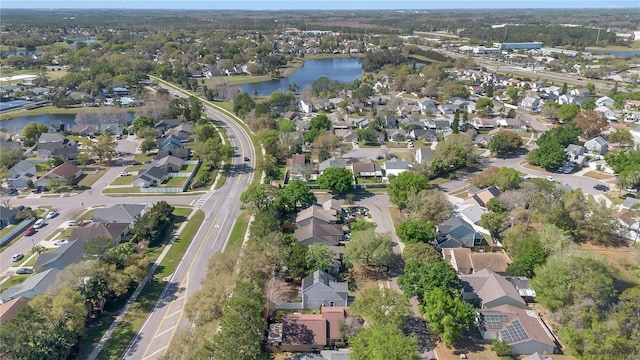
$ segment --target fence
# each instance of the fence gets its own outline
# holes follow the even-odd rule
[[[18,224],[11,230],[6,234],[0,238],[0,246],[1,246],[10,241],[17,235],[22,232],[28,227],[36,220],[32,218],[33,219],[29,219],[25,220]]]
[[[162,188],[156,187],[140,188],[140,192],[145,193],[178,193],[185,192],[193,179],[193,178],[197,173],[201,164],[201,161],[185,161],[185,164],[195,164],[194,170],[189,173],[169,173],[169,177],[189,177],[184,183],[182,187],[178,187],[168,188],[166,187]]]

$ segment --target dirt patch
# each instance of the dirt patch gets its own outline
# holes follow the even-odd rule
[[[460,354],[466,354],[468,359],[479,360],[499,360],[500,358],[496,353],[490,350],[490,344],[480,344],[476,343],[469,337],[462,337],[456,341],[450,349],[447,349],[442,342],[438,342],[436,348],[437,355],[439,360],[460,360]]]

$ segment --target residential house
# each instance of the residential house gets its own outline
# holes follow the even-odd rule
[[[569,91],[569,94],[576,97],[580,97],[587,98],[591,95],[589,90],[585,88],[580,88],[576,89],[573,89]]]
[[[184,164],[184,160],[181,159],[174,156],[169,155],[157,160],[152,160],[150,164],[146,164],[142,167],[145,169],[155,167],[162,169],[168,173],[174,172],[179,172]]]
[[[298,118],[294,121],[295,127],[296,125],[296,130],[301,131],[307,131],[310,129],[311,125],[310,121],[307,119]]]
[[[42,133],[38,139],[38,144],[53,143],[63,143],[67,140],[62,134],[56,133]]]
[[[60,179],[66,181],[70,179],[74,180],[78,178],[82,175],[82,170],[79,168],[67,162],[66,162],[51,170],[38,179],[34,185],[39,186],[46,187],[50,179]]]
[[[419,140],[429,142],[436,142],[438,139],[437,133],[433,130],[428,130],[421,128],[417,127],[411,130],[410,130],[408,134],[408,138],[412,140]]]
[[[438,226],[438,232],[437,243],[438,247],[442,249],[446,248],[467,247],[472,247],[481,243],[483,239],[482,235],[478,233],[473,226],[459,216],[453,216],[446,221]]]
[[[403,172],[407,171],[412,168],[412,163],[403,159],[393,158],[385,162],[384,162],[382,167],[385,171],[385,177],[393,176],[397,176]]]
[[[617,117],[614,111],[605,106],[599,106],[594,110],[603,114],[608,121],[613,121],[613,122],[617,121]]]
[[[99,127],[100,132],[104,133],[108,133],[112,135],[119,136],[120,136],[124,135],[124,131],[125,129],[121,124],[113,123],[103,123],[105,124],[100,124]]]
[[[350,143],[358,140],[358,137],[357,132],[351,129],[336,129],[335,131],[335,135],[342,139],[343,142],[347,142]]]
[[[71,131],[71,133],[76,134],[82,136],[94,136],[98,131],[98,127],[95,125],[75,124],[77,125],[72,126]]]
[[[17,316],[19,309],[28,303],[30,299],[26,297],[18,297],[4,303],[0,304],[0,325],[15,318]]]
[[[164,134],[166,131],[172,128],[179,126],[183,122],[179,119],[163,119],[154,125],[154,128],[160,132]]]
[[[304,352],[304,353],[297,354],[293,356],[285,358],[285,360],[326,360],[323,356],[311,353]]]
[[[510,261],[503,252],[490,253],[474,253],[468,248],[450,248],[448,249],[443,249],[443,256],[445,260],[449,261],[458,274],[469,274],[481,271],[487,269],[502,275],[506,274],[506,270],[510,262]]]
[[[39,255],[34,266],[35,272],[41,272],[50,269],[56,269],[61,270],[70,265],[80,262],[84,256],[84,251],[83,247],[87,240],[75,240],[63,244],[52,252],[46,252]]]
[[[321,307],[336,307],[334,306],[344,307],[348,306],[348,282],[338,282],[335,277],[323,271],[318,270],[302,279],[300,294],[301,294],[303,309],[318,309]]]
[[[182,148],[182,141],[178,138],[173,136],[169,136],[163,138],[158,141],[158,148],[159,150],[168,151],[180,149]]]
[[[169,129],[164,133],[164,137],[174,137],[178,139],[182,142],[187,142],[193,134],[193,125],[186,123],[182,123],[175,127]]]
[[[430,164],[432,160],[433,152],[430,148],[418,148],[415,155],[416,163],[423,164]]]
[[[388,136],[390,140],[397,142],[401,142],[405,141],[408,136],[408,134],[406,130],[401,128],[396,128],[398,129],[390,129],[388,133]]]
[[[319,164],[318,166],[318,170],[321,175],[323,173],[325,169],[334,167],[335,168],[346,168],[349,160],[341,158],[332,157],[328,159],[327,159]]]
[[[49,141],[37,144],[37,151],[39,158],[45,160],[52,156],[53,156],[53,152],[57,149],[62,148],[68,143],[68,139],[64,139],[60,141]]]
[[[626,113],[624,119],[625,122],[640,122],[640,112],[632,112],[634,113],[628,112],[630,113]]]
[[[459,107],[457,105],[453,104],[442,104],[438,106],[438,111],[443,115],[454,115],[456,111],[457,111]]]
[[[56,283],[56,277],[60,270],[54,268],[36,274],[28,278],[20,284],[8,288],[0,294],[0,303],[4,304],[16,298],[23,297],[29,299],[33,299],[35,296],[48,293],[49,288]]]
[[[595,104],[599,107],[599,106],[610,107],[614,106],[615,101],[611,98],[607,96],[603,96],[595,100]]]
[[[623,208],[621,209],[630,209],[635,206],[640,206],[640,199],[635,199],[637,198],[627,196],[624,201],[621,207]]]
[[[510,130],[519,132],[520,131],[526,131],[527,127],[526,126],[521,119],[513,118],[498,118],[500,119],[496,119],[496,124],[502,129]]]
[[[330,121],[333,129],[351,129],[353,125],[353,121],[349,118],[347,113],[341,110],[332,113],[327,116]]]
[[[417,102],[418,108],[421,114],[423,115],[427,115],[434,114],[438,107],[434,100],[430,98],[422,98]]]
[[[523,355],[535,353],[552,354],[557,351],[556,341],[551,332],[537,314],[536,310],[527,310],[511,305],[502,305],[487,309],[483,309],[479,310],[478,329],[483,339],[487,340],[500,339],[510,346],[511,350],[514,355]]]
[[[165,169],[157,167],[152,167],[139,171],[138,176],[135,180],[132,181],[132,185],[138,187],[142,187],[146,188],[152,186],[156,186],[166,181],[169,177],[169,173]]]
[[[600,155],[604,155],[609,152],[608,151],[608,143],[605,139],[600,136],[598,136],[585,142],[584,147],[587,151]]]
[[[533,111],[538,110],[542,107],[541,100],[538,96],[527,95],[519,104],[521,108],[526,110]]]
[[[486,119],[477,117],[477,118],[472,119],[471,124],[475,129],[479,130],[483,130],[494,129],[497,125],[496,121],[493,119]]]
[[[367,158],[362,160],[359,162],[353,164],[353,170],[354,176],[359,177],[382,177],[382,170],[379,163],[372,159]]]
[[[319,220],[323,222],[331,224],[335,224],[337,220],[335,211],[328,210],[321,206],[316,204],[314,204],[309,207],[298,212],[296,219],[297,227],[304,227],[311,224],[312,220]]]
[[[305,181],[312,172],[311,164],[304,154],[293,154],[291,158],[287,159],[287,166],[288,176],[290,180],[294,180]]]
[[[470,188],[468,191],[468,197],[464,201],[468,204],[472,204],[487,208],[486,207],[488,201],[499,196],[502,192],[495,186],[490,186],[484,189]]]
[[[359,129],[363,129],[368,127],[371,122],[371,119],[370,119],[360,118],[362,119],[357,119],[353,121],[353,125]]]
[[[454,212],[463,218],[467,222],[473,226],[476,230],[481,232],[488,233],[486,230],[478,225],[477,224],[480,220],[482,216],[486,211],[486,209],[476,204],[470,204],[466,203],[464,204],[459,204],[454,206]]]
[[[311,101],[309,100],[301,99],[298,104],[298,107],[301,112],[309,114],[310,113],[314,112],[315,109]]]
[[[565,149],[569,161],[580,167],[584,166],[586,159],[584,149],[584,147],[579,145],[573,144],[569,144]]]
[[[159,160],[163,158],[168,156],[172,156],[183,160],[187,160],[189,159],[191,150],[187,148],[177,148],[179,149],[163,150],[158,150],[156,154],[153,159],[154,160]]]
[[[129,223],[92,223],[80,226],[74,228],[69,236],[70,241],[78,240],[83,241],[88,241],[100,237],[111,239],[116,244],[125,239],[125,238],[128,233],[130,225]]]
[[[394,115],[390,114],[386,115],[384,115],[380,117],[381,124],[384,129],[392,129],[397,127],[398,125],[398,121]]]
[[[475,113],[476,111],[476,107],[477,103],[474,101],[462,98],[456,97],[452,97],[454,98],[449,99],[449,102],[454,105],[458,107],[459,110],[465,111],[469,113]]]
[[[511,282],[504,277],[486,268],[471,274],[459,276],[463,283],[463,291],[462,295],[464,300],[474,303],[483,309],[491,308],[503,305],[509,305],[524,309],[527,305]]]
[[[294,121],[301,118],[299,114],[297,112],[293,111],[287,111],[283,116],[283,118],[285,118],[291,121],[296,122]]]
[[[544,355],[537,352],[523,358],[522,360],[555,360],[551,357],[548,357]]]
[[[315,243],[324,243],[330,246],[337,246],[344,237],[344,232],[341,225],[330,223],[316,217],[309,218],[308,225],[298,227],[294,232],[294,236],[297,240],[306,245],[311,245]]]
[[[450,122],[446,120],[426,120],[425,122],[426,128],[434,131],[438,134],[447,134],[451,132],[452,131]]]
[[[346,307],[323,307],[321,314],[301,314],[297,313],[285,316],[281,326],[281,338],[279,342],[281,351],[300,352],[309,351],[316,352],[328,346],[332,346],[335,341],[343,340],[340,330],[340,326],[348,316]]]
[[[100,207],[95,209],[91,221],[99,223],[125,223],[132,226],[137,216],[142,216],[146,211],[147,205],[143,204],[117,204],[109,207]]]
[[[24,209],[24,206],[12,207],[14,208],[8,207],[0,206],[0,229],[5,227],[17,223],[15,218],[18,213]]]
[[[67,161],[73,160],[77,159],[80,153],[80,149],[75,142],[70,142],[65,144],[61,147],[56,147],[49,153],[47,157],[51,156],[60,158]],[[49,144],[44,144],[45,146]]]
[[[7,178],[7,182],[10,187],[17,188],[27,188],[30,182],[28,181],[35,182],[37,178],[37,170],[35,164],[30,161],[26,160],[22,160],[15,165],[9,169],[9,175]]]

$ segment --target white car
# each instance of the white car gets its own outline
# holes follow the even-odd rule
[[[120,176],[131,176],[131,173],[126,171],[122,172],[121,171]]]
[[[50,219],[51,219],[59,215],[60,214],[56,211],[58,210],[53,210],[51,211],[47,214],[47,218]]]
[[[69,227],[78,226],[77,222],[74,220],[69,220],[66,225]]]
[[[639,192],[638,191],[638,189],[632,188],[628,188],[627,187],[626,192],[633,193]]]
[[[45,220],[41,218],[34,223],[33,227],[36,229],[38,229],[45,225]]]
[[[553,182],[556,180],[551,176],[546,176],[546,179],[549,181]]]
[[[54,241],[53,240],[53,245],[57,247],[61,246],[62,245],[67,243],[68,241],[65,239],[59,239]]]

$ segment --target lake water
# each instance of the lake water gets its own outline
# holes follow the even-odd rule
[[[346,82],[350,83],[362,76],[362,58],[329,58],[327,59],[321,59],[307,60],[302,67],[298,68],[291,73],[289,77],[238,86],[242,90],[251,95],[269,96],[272,92],[287,92],[289,84],[294,84],[298,85],[300,90],[310,87],[314,81],[321,77],[327,77],[331,80],[336,80],[342,83]]]
[[[66,125],[64,127],[68,129],[79,123],[76,122],[76,115],[72,114],[42,114],[44,115],[29,116],[0,121],[0,127],[6,129],[10,132],[18,132],[27,124],[31,122],[39,122],[48,126],[55,122]],[[91,124],[98,125],[102,123],[118,123],[118,119],[113,119],[103,116],[105,115],[91,115],[83,116],[83,124]],[[129,113],[125,113],[125,121],[133,121],[133,114]]]

